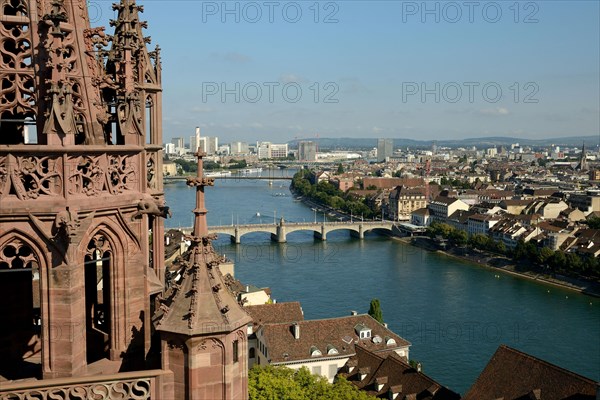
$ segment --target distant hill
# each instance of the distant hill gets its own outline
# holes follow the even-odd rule
[[[599,141],[599,136],[575,136],[571,137],[567,137],[543,139],[531,139],[508,137],[485,137],[450,140],[437,140],[437,145],[454,148],[475,146],[479,149],[495,146],[508,146],[514,143],[535,147],[546,147],[551,145],[568,146],[580,146],[584,141],[589,148],[595,147]],[[350,149],[348,150],[370,149],[377,146],[377,138],[321,138],[313,139],[298,139],[287,142],[290,146],[297,147],[297,142],[305,140],[318,142],[319,149]],[[426,148],[431,148],[432,140],[418,140],[403,138],[393,138],[395,147]]]

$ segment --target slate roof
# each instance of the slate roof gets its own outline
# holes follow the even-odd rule
[[[517,350],[501,344],[493,356],[466,395],[462,400],[494,400],[498,399],[511,400],[532,399],[555,400],[595,400],[598,387],[598,383],[592,380]]]
[[[271,363],[285,363],[311,359],[311,347],[315,346],[322,354],[319,358],[331,358],[343,356],[348,357],[355,354],[355,345],[359,343],[371,350],[377,352],[391,351],[405,347],[410,346],[409,342],[394,333],[367,314],[348,316],[328,319],[296,321],[300,331],[299,339],[295,339],[293,323],[282,323],[264,324],[261,328],[263,341],[267,347]],[[370,338],[360,339],[354,327],[361,324],[373,330]],[[386,345],[386,338],[395,339],[396,345]],[[328,346],[333,346],[338,354],[328,354]],[[376,335],[382,339],[380,343],[375,343],[373,340]]]
[[[246,306],[245,309],[252,318],[254,325],[262,325],[268,323],[277,323],[290,322],[303,321],[304,319],[303,311],[299,302],[284,302],[280,303]]]
[[[419,372],[406,363],[405,359],[392,352],[384,355],[374,353],[360,345],[356,345],[356,355],[349,360],[338,375],[344,377],[350,382],[371,396],[388,399],[390,391],[397,395],[396,399],[406,399],[411,398],[422,400],[460,400],[460,395],[443,386],[421,372]],[[361,372],[367,375],[361,380]],[[354,367],[351,372],[350,367]]]

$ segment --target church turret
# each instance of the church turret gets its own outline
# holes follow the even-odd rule
[[[198,171],[196,177],[188,179],[188,185],[196,187],[196,206],[193,211],[195,215],[193,232],[188,238],[192,243],[185,255],[173,265],[175,277],[155,317],[156,329],[161,333],[163,367],[173,370],[175,398],[188,399],[204,398],[217,399],[247,399],[247,325],[252,320],[229,290],[218,267],[225,259],[214,251],[211,243],[215,236],[208,234],[204,196],[204,187],[214,185],[214,180],[203,176],[203,152],[197,151]]]

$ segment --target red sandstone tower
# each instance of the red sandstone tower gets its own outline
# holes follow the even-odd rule
[[[216,254],[211,244],[214,237],[208,234],[204,196],[204,187],[213,185],[214,180],[203,176],[202,152],[198,152],[198,177],[188,179],[188,185],[196,187],[196,201],[194,230],[190,238],[192,245],[183,258],[173,266],[173,270],[178,270],[169,290],[157,315],[157,330],[161,333],[163,367],[174,372],[174,398],[181,399],[246,399],[248,395],[247,380],[248,361],[247,324],[251,322],[251,318],[243,309],[228,289],[218,266],[224,259]]]
[[[166,215],[162,188],[161,69],[159,48],[149,53],[138,14],[143,9],[132,0],[123,0],[113,6],[117,13],[112,36],[105,33],[103,28],[91,28],[85,0],[0,0],[0,288],[3,298],[0,310],[0,376],[9,379],[26,377],[49,378],[90,374],[99,363],[111,372],[145,368],[151,340],[152,295],[163,291],[163,220]]]

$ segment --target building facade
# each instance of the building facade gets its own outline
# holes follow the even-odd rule
[[[317,146],[316,142],[308,141],[300,141],[298,144],[298,161],[308,161],[312,162],[317,160]]]
[[[387,161],[391,156],[392,158],[394,148],[393,143],[393,139],[378,139],[377,148],[377,162],[383,162]]]
[[[403,186],[399,186],[390,192],[389,197],[389,213],[392,219],[396,221],[407,221],[411,219],[411,213],[419,209],[427,207],[427,201],[425,193],[425,188],[422,187],[418,188],[411,188]]]

